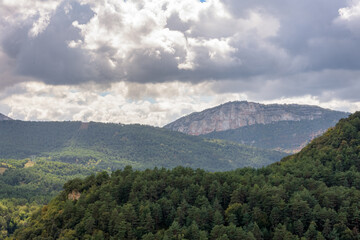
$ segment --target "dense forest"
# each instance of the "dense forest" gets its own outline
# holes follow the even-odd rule
[[[328,128],[333,127],[338,122],[333,120],[336,116],[339,120],[346,115],[338,113],[337,115],[334,112],[334,116],[311,120],[291,121],[281,121],[268,124],[257,124],[229,130],[209,133],[210,134],[201,135],[206,138],[217,139],[221,139],[235,142],[260,148],[269,149],[274,149],[286,152],[296,152],[300,150],[309,143],[312,139],[326,131]]]
[[[178,166],[185,166],[213,171],[224,171],[246,166],[259,167],[275,162],[282,158],[286,154],[278,152],[253,148],[238,144],[217,140],[208,140],[164,129],[140,125],[129,125],[97,123],[65,122],[34,122],[12,121],[0,121],[0,158],[7,159],[39,158],[44,157],[49,161],[53,161],[83,165],[91,165],[98,170],[115,170],[130,165],[137,169],[152,168],[156,166],[170,168]]]
[[[131,165],[136,169],[152,168],[156,166],[171,168],[181,165],[196,168],[200,167],[212,171],[222,171],[244,166],[251,166],[258,167],[278,161],[285,154],[278,152],[258,149],[217,140],[208,140],[149,126],[74,122],[40,122],[0,121],[0,239],[11,234],[25,223],[35,208],[47,203],[61,191],[65,182],[74,178],[83,178],[100,171],[110,171]]]
[[[244,168],[232,171],[211,173],[200,169],[196,170],[184,167],[177,167],[171,170],[163,168],[141,171],[127,167],[109,174],[104,172],[81,179],[77,178],[67,182],[64,186],[64,190],[46,206],[36,212],[25,227],[15,232],[15,239],[175,239],[319,239],[359,239],[360,209],[360,113],[356,113],[340,121],[335,128],[330,129],[322,136],[313,141],[299,153],[285,158],[281,161],[260,169]]]

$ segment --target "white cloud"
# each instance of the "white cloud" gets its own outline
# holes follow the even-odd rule
[[[168,20],[173,14],[177,14],[180,20],[184,22],[190,22],[193,24],[202,25],[200,17],[208,11],[213,11],[216,7],[216,17],[227,19],[231,20],[223,5],[217,0],[210,1],[205,4],[198,1],[189,0],[178,2],[164,0],[162,1],[147,1],[143,2],[139,1],[82,1],[91,5],[95,15],[87,24],[80,24],[74,22],[74,26],[80,29],[84,40],[80,42],[71,42],[69,46],[81,48],[91,52],[95,57],[98,53],[99,49],[108,49],[109,51],[106,56],[114,68],[115,67],[125,61],[132,61],[131,56],[134,51],[138,50],[142,50],[155,58],[163,58],[162,53],[166,53],[172,55],[177,60],[179,69],[193,69],[197,66],[193,61],[196,54],[194,47],[201,46],[208,49],[209,54],[213,60],[217,60],[218,55],[220,59],[225,57],[224,53],[233,49],[229,44],[228,40],[224,40],[220,38],[191,38],[191,27],[184,32],[168,29],[167,24]],[[216,52],[214,48],[217,42]]]
[[[44,30],[49,23],[51,15],[62,1],[56,0],[49,0],[45,1],[41,0],[32,0],[30,1],[26,0],[2,0],[0,3],[0,14],[3,20],[2,26],[6,23],[12,26],[22,24],[30,19],[35,19],[29,32],[29,36],[35,37]]]
[[[344,26],[348,29],[355,35],[360,38],[360,31],[359,27],[360,21],[360,1],[356,0],[351,2],[350,6],[344,8],[340,8],[339,11],[339,16],[334,22],[339,25]]]
[[[11,95],[0,100],[0,104],[6,105],[10,109],[8,115],[16,119],[29,120],[71,120],[128,123],[140,123],[161,126],[185,114],[201,110],[231,100],[235,100],[239,98],[239,94],[212,96],[212,91],[207,84],[201,84],[194,86],[184,83],[177,82],[160,84],[134,84],[122,82],[114,84],[110,87],[105,89],[99,89],[95,86],[80,86],[76,87],[62,86],[50,86],[42,83],[34,82],[23,83],[13,87],[15,89],[24,89],[19,92],[13,91]],[[133,88],[137,89],[135,95]],[[138,88],[142,88],[140,92]]]
[[[356,0],[358,1],[352,1],[350,6],[342,8],[339,9],[339,12],[340,18],[345,20],[350,21],[355,19],[359,19],[360,17],[360,1]]]
[[[7,114],[12,118],[25,120],[60,121],[67,120],[86,121],[130,123],[138,123],[158,126],[162,126],[180,117],[195,111],[200,111],[230,101],[245,100],[262,102],[267,104],[272,103],[291,103],[317,105],[322,107],[345,111],[354,111],[360,108],[360,102],[350,102],[339,99],[332,99],[325,101],[310,95],[306,95],[295,97],[283,97],[265,101],[253,98],[252,100],[244,93],[216,94],[213,90],[212,83],[203,83],[195,85],[180,82],[149,84],[116,83],[107,88],[99,88],[95,85],[84,85],[75,87],[63,86],[51,86],[36,82],[20,83],[8,90],[10,96],[0,99],[0,106],[7,106],[8,110]]]

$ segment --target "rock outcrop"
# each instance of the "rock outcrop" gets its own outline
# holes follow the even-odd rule
[[[229,102],[216,107],[199,112],[193,113],[187,116],[181,118],[163,127],[165,128],[181,132],[192,135],[198,135],[205,134],[216,131],[223,131],[231,129],[234,129],[255,124],[268,124],[280,121],[289,121],[312,120],[321,118],[336,111],[321,108],[317,106],[290,104],[272,104],[266,105],[252,102],[242,101],[238,101],[234,102]]]
[[[74,201],[79,199],[81,195],[82,194],[78,191],[74,190],[72,192],[68,194],[68,199]]]

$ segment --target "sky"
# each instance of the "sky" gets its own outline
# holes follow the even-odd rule
[[[360,0],[271,0],[185,0],[179,1],[161,0],[0,0],[0,112],[15,119],[41,121],[65,121],[72,120],[147,124],[157,126],[162,126],[182,116],[230,101],[244,100],[265,103],[286,103],[309,104],[337,110],[353,112],[360,109]]]

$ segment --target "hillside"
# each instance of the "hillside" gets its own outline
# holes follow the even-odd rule
[[[212,139],[221,139],[236,142],[247,145],[267,149],[274,149],[285,152],[292,153],[298,152],[314,138],[324,133],[328,128],[333,127],[337,122],[331,118],[294,121],[281,121],[268,124],[256,124],[235,129],[209,133],[201,136]]]
[[[330,129],[322,136],[313,141],[299,153],[262,169],[239,169],[231,172],[213,173],[187,168],[179,167],[172,170],[160,169],[141,171],[133,171],[130,167],[114,172],[109,176],[106,172],[83,179],[75,179],[64,184],[64,191],[60,194],[47,206],[38,211],[26,227],[17,231],[15,235],[16,239],[44,239],[48,238],[75,239],[229,239],[359,239],[360,207],[360,113],[355,113],[348,118],[340,121],[335,128]]]
[[[171,168],[181,165],[196,168],[202,168],[212,171],[222,171],[243,166],[251,166],[258,167],[278,161],[285,154],[277,152],[252,148],[240,145],[217,140],[208,140],[149,126],[71,122],[39,122],[1,121],[0,127],[0,239],[4,238],[21,226],[26,225],[32,211],[41,204],[47,204],[49,200],[61,191],[64,183],[73,178],[82,178],[103,170],[110,171],[131,165],[136,169],[152,168],[156,166]]]
[[[170,168],[178,166],[188,166],[194,168],[203,168],[210,171],[219,170],[228,170],[246,166],[260,167],[279,160],[284,154],[277,152],[273,152],[251,148],[241,145],[215,140],[205,140],[201,138],[170,131],[165,129],[139,125],[130,125],[95,123],[67,122],[39,122],[5,121],[0,123],[0,158],[13,158],[17,159],[46,157],[50,160],[74,164],[87,165],[92,164],[96,169],[114,170],[129,165],[142,169],[156,166]]]
[[[12,119],[0,113],[0,121],[8,120],[12,120]]]

